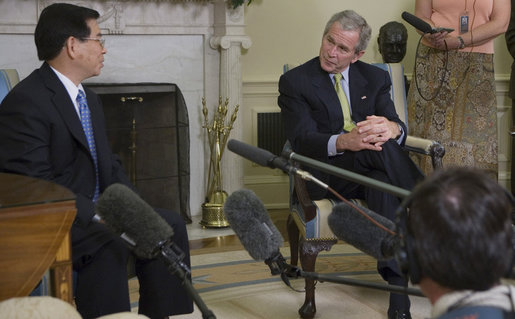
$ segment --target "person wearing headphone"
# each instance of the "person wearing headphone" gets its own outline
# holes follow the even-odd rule
[[[419,285],[421,290],[432,304],[432,318],[515,318],[515,295],[514,286],[501,283],[501,278],[506,275],[513,266],[512,222],[513,196],[484,172],[479,169],[460,167],[437,171],[417,186],[414,190],[409,201],[408,210],[401,213],[400,222],[405,231],[402,247],[406,248],[407,271],[412,282]]]

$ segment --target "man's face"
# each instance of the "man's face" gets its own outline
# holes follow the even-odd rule
[[[404,57],[406,53],[406,39],[401,30],[391,29],[386,31],[378,38],[379,50],[385,63],[396,63],[401,62]]]
[[[86,22],[91,31],[88,37],[89,39],[79,43],[80,49],[80,53],[78,57],[79,68],[83,79],[99,75],[104,61],[104,55],[107,51],[98,40],[93,39],[101,39],[102,35],[96,19],[91,19]]]
[[[355,52],[355,48],[359,41],[359,31],[351,31],[343,30],[338,22],[334,22],[330,28],[327,34],[323,36],[319,55],[321,68],[327,72],[332,74],[339,73],[346,69],[350,64],[356,62],[364,53],[365,51]]]

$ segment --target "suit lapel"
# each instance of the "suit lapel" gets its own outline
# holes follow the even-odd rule
[[[311,75],[312,73],[312,84],[314,87],[314,92],[327,110],[329,119],[330,119],[331,131],[336,132],[340,131],[343,126],[343,114],[339,100],[329,74],[322,69],[318,58],[313,60]]]
[[[61,115],[69,130],[74,137],[76,139],[87,149],[89,149],[86,137],[82,128],[82,126],[74,105],[70,98],[70,97],[64,86],[56,75],[47,63],[44,63],[40,69],[44,82],[48,89],[54,93],[54,95],[52,99],[53,105]]]
[[[360,107],[367,98],[367,92],[366,88],[368,84],[366,77],[360,72],[358,67],[354,63],[350,65],[349,74],[349,86],[351,106],[353,114],[360,112]],[[357,61],[356,63],[362,63]]]

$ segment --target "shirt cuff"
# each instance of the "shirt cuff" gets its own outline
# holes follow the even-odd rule
[[[336,146],[336,142],[339,135],[332,135],[329,140],[327,146],[327,152],[328,156],[334,156],[339,155],[345,153],[343,152],[337,152]]]
[[[397,124],[401,133],[397,139],[396,138],[396,142],[400,145],[404,138],[405,134],[405,133],[402,126],[398,123]]]

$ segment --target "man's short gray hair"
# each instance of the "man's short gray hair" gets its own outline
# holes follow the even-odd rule
[[[323,36],[327,34],[333,23],[338,22],[343,30],[350,31],[358,31],[360,35],[359,41],[355,48],[355,52],[357,53],[366,49],[369,41],[371,37],[371,28],[363,17],[358,14],[352,10],[345,10],[340,12],[333,15],[326,25]]]

